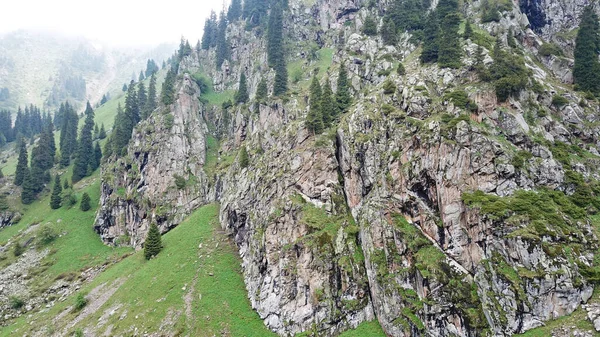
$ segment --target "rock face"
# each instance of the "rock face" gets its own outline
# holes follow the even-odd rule
[[[354,96],[353,106],[339,118],[337,126],[321,135],[311,135],[303,124],[310,105],[300,84],[287,99],[204,111],[198,100],[199,90],[188,74],[205,69],[218,90],[235,90],[240,72],[246,71],[251,94],[263,77],[272,85],[274,73],[267,67],[264,43],[258,32],[245,30],[242,25],[231,25],[227,33],[232,43],[232,57],[219,69],[214,68],[214,50],[202,51],[181,61],[177,102],[166,112],[157,111],[136,128],[126,156],[105,168],[97,229],[107,243],[125,236],[130,244],[139,247],[152,220],[165,232],[196,206],[214,200],[221,202],[220,220],[239,248],[249,299],[268,327],[284,336],[306,331],[319,336],[331,336],[375,317],[389,336],[510,336],[543,325],[545,321],[569,314],[591,298],[596,273],[595,254],[598,247],[596,231],[579,199],[595,193],[600,145],[600,130],[597,126],[598,106],[558,83],[571,81],[570,60],[556,57],[534,62],[541,39],[554,39],[559,32],[572,29],[586,1],[525,0],[498,21],[478,27],[502,39],[512,30],[539,89],[530,88],[500,104],[489,84],[481,83],[469,68],[449,69],[420,65],[409,34],[404,34],[398,46],[383,46],[379,38],[360,34],[361,22],[369,13],[362,2],[331,0],[308,6],[302,1],[290,1],[285,24],[287,37],[300,42],[289,51],[299,59],[298,81],[307,81],[312,72],[334,84],[339,66],[347,66]],[[478,107],[466,112],[445,95],[460,90]],[[220,147],[207,159],[208,128],[202,113],[221,139]],[[310,56],[306,39],[333,53],[329,59]],[[477,45],[466,40],[464,65],[474,65]],[[249,152],[249,164],[243,168],[236,156],[242,144]],[[559,108],[551,103],[559,91],[568,102]],[[383,81],[391,81],[396,89],[383,94]],[[399,76],[394,70],[401,59],[407,72]],[[468,4],[466,13],[476,13],[479,3]],[[597,309],[589,310],[590,320],[598,321]],[[494,62],[484,49],[484,64]]]
[[[103,167],[103,177],[101,189],[101,205],[96,218],[95,229],[106,243],[130,244],[136,247],[140,247],[151,222],[155,221],[163,233],[179,223],[190,211],[207,202],[208,188],[206,176],[203,170],[206,156],[206,126],[201,113],[201,106],[198,99],[200,92],[197,84],[185,73],[176,90],[176,102],[164,111],[157,111],[135,128],[126,156]]]

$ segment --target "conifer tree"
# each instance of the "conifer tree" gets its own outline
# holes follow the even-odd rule
[[[230,5],[228,9],[227,16],[228,20],[231,22],[237,21],[240,17],[242,13],[242,7],[241,0],[232,0]]]
[[[14,184],[18,186],[22,185],[26,174],[28,174],[28,155],[25,142],[23,138],[20,138],[18,146],[19,150],[19,154],[15,173],[15,177]]]
[[[219,70],[224,61],[229,58],[229,44],[226,38],[226,31],[228,23],[225,13],[221,12],[219,19],[218,28],[217,40],[216,51],[216,66]]]
[[[248,167],[249,163],[249,158],[247,150],[245,146],[242,146],[239,153],[239,162],[240,168],[244,168]]]
[[[159,230],[155,223],[151,223],[146,239],[144,243],[144,256],[146,260],[150,260],[153,256],[154,257],[158,255],[162,249],[161,235]]]
[[[574,81],[578,89],[584,91],[588,91],[594,93],[600,92],[600,63],[598,60],[598,55],[600,51],[600,27],[599,20],[591,5],[589,5],[584,10],[581,17],[581,21],[576,38],[576,44],[574,52],[574,64],[573,73]]]
[[[317,134],[321,133],[324,127],[323,117],[321,109],[321,95],[322,97],[321,87],[317,78],[314,75],[311,83],[309,99],[310,107],[309,111],[307,115],[306,124],[307,129],[313,134]]]
[[[105,150],[105,153],[113,153],[119,156],[122,150],[127,144],[129,140],[130,134],[127,133],[127,127],[124,123],[126,122],[126,118],[125,113],[119,102],[117,109],[115,120],[115,126],[114,131],[112,135],[106,145],[112,151]],[[112,145],[109,147],[108,145]]]
[[[267,57],[269,66],[274,68],[284,59],[283,46],[283,14],[281,5],[277,2],[270,12],[267,31]]]
[[[144,107],[144,119],[148,117],[156,108],[157,104],[156,103],[156,76],[152,73],[148,89],[148,93],[145,106]]]
[[[101,163],[102,153],[101,146],[100,148],[99,142],[96,142],[94,149],[94,159],[92,167],[92,171],[94,171],[99,167]]]
[[[101,139],[105,139],[107,135],[106,136],[105,126],[104,128],[104,123],[102,123],[98,134],[98,139],[103,140]]]
[[[61,164],[64,168],[70,164],[71,156],[75,153],[77,144],[77,133],[79,118],[74,110],[70,104],[67,101],[64,105],[65,107],[63,119],[63,123],[61,127],[60,141],[61,159]]]
[[[92,165],[93,167],[94,159],[92,131],[94,124],[94,112],[88,100],[85,112],[85,120],[84,125],[81,131],[78,143],[78,147],[73,169],[72,182],[76,183],[84,177],[88,175],[88,168]]]
[[[60,177],[59,175],[56,175],[53,190],[51,196],[50,203],[50,207],[53,209],[57,209],[61,207],[62,199],[61,195],[62,191],[62,187]]]
[[[463,36],[464,39],[470,39],[473,35],[473,31],[472,26],[470,22],[471,21],[467,19],[465,25]]]
[[[128,88],[127,84],[125,83],[124,82],[122,89],[123,92],[127,92]]]
[[[422,64],[437,62],[438,58],[440,28],[436,13],[432,12],[428,16],[424,31],[424,35],[423,46],[422,52],[420,56],[420,60]]]
[[[247,89],[246,76],[244,72],[242,72],[240,76],[239,85],[238,91],[236,92],[235,96],[235,100],[236,104],[246,103],[248,101],[249,97]]]
[[[288,72],[284,61],[282,58],[275,67],[275,77],[274,82],[273,95],[278,96],[286,93],[287,91]]]
[[[322,89],[321,101],[320,106],[321,112],[323,119],[323,124],[325,128],[330,127],[336,114],[336,108],[334,104],[333,96],[333,92],[330,83],[329,79],[326,79],[325,83]]]
[[[145,86],[143,82],[139,82],[138,87],[138,93],[137,91],[138,96],[138,100],[137,100],[140,112],[140,118],[144,120],[147,116],[147,112],[145,109],[147,101],[147,95]]]
[[[0,179],[3,179],[4,177],[4,175],[2,170],[0,167]]]
[[[172,104],[174,101],[174,85],[176,74],[172,67],[167,73],[164,81],[162,84],[161,100],[163,104],[168,105]]]
[[[143,71],[140,71],[139,77],[138,78],[138,82],[140,82],[144,80],[145,78]]]
[[[30,172],[31,171],[27,168],[24,173],[22,188],[21,195],[21,202],[24,204],[31,204],[35,199],[35,190],[36,188],[35,183],[32,178]]]
[[[453,12],[446,15],[442,20],[441,36],[439,40],[438,62],[441,67],[454,68],[459,68],[461,65],[462,49],[460,43],[458,31],[460,22],[460,17],[457,12]]]
[[[372,15],[371,16],[370,14],[366,16],[362,29],[363,34],[367,35],[368,36],[373,36],[377,35],[377,24],[375,20]]]
[[[255,95],[255,99],[259,104],[265,102],[268,96],[268,90],[266,78],[262,77],[257,87]]]
[[[212,47],[216,46],[216,37],[218,29],[218,25],[217,16],[215,12],[211,11],[209,18],[207,18],[205,22],[203,34],[201,42],[202,49],[207,50]]]
[[[396,27],[394,21],[391,17],[386,17],[386,18],[383,25],[381,29],[381,35],[384,45],[395,45],[397,42],[397,34]]]
[[[91,200],[89,194],[86,192],[84,192],[81,199],[80,206],[80,210],[85,212],[91,209]]]
[[[347,71],[344,64],[341,64],[339,70],[337,84],[337,89],[335,98],[337,107],[337,113],[344,113],[351,104],[351,97],[349,89],[349,85]]]

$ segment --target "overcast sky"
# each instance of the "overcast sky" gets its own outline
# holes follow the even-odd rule
[[[223,0],[210,1],[204,0],[168,0],[164,1],[140,0],[107,0],[97,1],[75,0],[19,0],[7,1],[2,7],[2,17],[0,21],[0,34],[20,29],[38,29],[53,31],[78,36],[80,35],[114,45],[153,45],[163,42],[178,42],[182,34],[194,44],[201,36],[205,18],[209,15],[211,8],[218,12],[223,6]]]

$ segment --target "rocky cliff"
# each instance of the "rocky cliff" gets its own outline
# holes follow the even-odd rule
[[[178,223],[182,216],[200,204],[217,199],[221,204],[220,221],[238,245],[249,299],[268,327],[284,336],[306,331],[313,335],[334,335],[375,317],[390,336],[507,336],[525,331],[572,312],[590,299],[596,280],[597,226],[590,216],[595,206],[583,201],[595,197],[600,134],[597,103],[570,89],[570,58],[538,55],[542,43],[559,39],[558,33],[575,28],[578,14],[587,2],[522,1],[496,21],[482,24],[478,17],[480,0],[464,7],[484,39],[507,41],[513,37],[531,75],[527,89],[503,103],[498,101],[492,85],[479,81],[474,72],[476,42],[466,39],[462,69],[444,69],[418,63],[419,49],[407,32],[396,46],[384,46],[379,37],[366,37],[360,32],[365,17],[386,9],[386,3],[370,9],[360,1],[319,1],[313,4],[291,0],[284,23],[288,40],[298,42],[288,46],[292,67],[300,70],[287,98],[226,108],[203,106],[198,99],[202,95],[189,75],[202,71],[213,79],[215,91],[235,90],[240,72],[246,71],[251,94],[262,77],[272,85],[273,74],[266,64],[264,38],[240,24],[231,24],[227,33],[232,45],[231,59],[215,70],[213,49],[182,59],[177,102],[136,127],[127,155],[104,170],[102,206],[97,218],[97,229],[108,243],[125,235],[134,246],[141,245],[149,221],[156,220],[164,232]],[[309,108],[305,92],[311,72],[335,88],[337,69],[343,65],[349,70],[354,96],[353,105],[328,132],[315,136],[306,131],[304,120]],[[472,108],[459,105],[447,94],[463,91]],[[236,158],[241,145],[249,151],[249,166],[243,168]],[[207,143],[214,136],[220,137],[220,148],[211,150]],[[484,50],[484,64],[491,64],[490,43]],[[399,61],[406,67],[406,74],[394,73]],[[207,123],[216,130],[209,136]]]

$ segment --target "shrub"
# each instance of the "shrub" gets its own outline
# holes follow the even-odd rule
[[[19,310],[20,309],[24,306],[25,302],[19,297],[13,295],[9,297],[9,303],[11,308],[15,310]]]
[[[392,81],[388,78],[383,85],[383,91],[385,95],[393,94],[396,90],[397,88],[393,81]]]
[[[155,223],[151,223],[146,239],[144,243],[144,256],[146,260],[148,260],[155,256],[159,254],[163,247],[162,244],[160,231]]]
[[[239,157],[239,163],[241,168],[245,168],[248,167],[249,163],[249,158],[247,150],[245,146],[242,146],[240,150]]]
[[[41,230],[40,232],[39,243],[42,245],[46,245],[50,243],[55,240],[58,236],[55,230],[46,224]]]
[[[171,129],[174,123],[174,116],[170,113],[165,116],[165,125],[167,129]]]
[[[25,249],[25,248],[21,243],[17,242],[16,242],[13,249],[13,253],[15,257],[21,256],[24,253]]]
[[[180,175],[176,174],[173,175],[173,176],[175,180],[175,184],[178,189],[180,190],[184,189],[186,185],[186,181],[184,177]]]
[[[196,73],[191,75],[191,76],[195,83],[199,86],[201,93],[207,93],[213,90],[212,85],[212,83],[210,79],[201,73]]]
[[[399,63],[397,68],[396,70],[397,74],[402,76],[406,74],[406,71],[404,66],[403,63]]]
[[[562,56],[562,50],[556,44],[552,43],[543,43],[541,47],[539,48],[538,52],[540,56],[544,56],[545,57],[553,55],[558,56]]]
[[[558,95],[554,95],[552,99],[552,103],[551,103],[554,107],[559,108],[569,103],[569,102],[565,97]]]
[[[90,210],[91,206],[91,200],[89,195],[86,191],[86,193],[83,193],[80,205],[80,210],[85,211],[83,212]]]
[[[468,96],[464,90],[455,90],[455,91],[448,93],[444,95],[444,99],[448,101],[452,101],[454,105],[468,111],[475,112],[478,110],[478,106],[468,98]]]
[[[79,311],[85,307],[87,305],[88,301],[82,293],[78,293],[75,299],[74,305],[74,309],[75,311]]]

